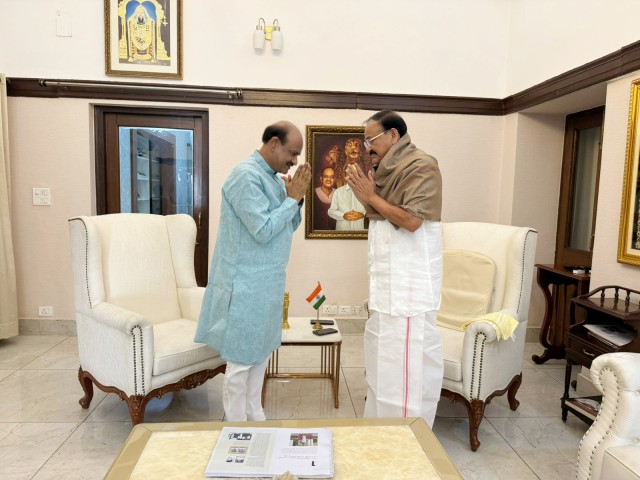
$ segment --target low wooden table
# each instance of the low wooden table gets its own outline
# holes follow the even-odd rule
[[[399,418],[395,419],[328,419],[306,420],[275,420],[263,422],[216,422],[140,424],[135,426],[105,477],[106,480],[145,480],[159,478],[166,480],[179,479],[204,479],[204,473],[221,429],[226,426],[304,428],[328,428],[333,432],[335,480],[360,480],[376,478],[386,478],[414,480],[459,480],[463,478],[455,467],[437,439],[422,418]]]
[[[335,320],[333,325],[327,325],[322,327],[335,329],[339,332],[323,336],[313,335],[313,326],[310,322],[311,317],[289,317],[290,329],[282,331],[282,347],[291,346],[320,347],[320,365],[319,372],[280,372],[279,365],[280,348],[272,353],[265,375],[262,393],[262,400],[263,406],[266,396],[267,380],[273,378],[326,378],[331,381],[335,408],[339,408],[339,381],[342,338]]]

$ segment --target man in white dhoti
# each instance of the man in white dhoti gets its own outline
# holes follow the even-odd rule
[[[365,147],[371,158],[374,171],[364,173],[358,165],[348,169],[347,181],[357,198],[365,207],[369,218],[370,316],[365,328],[365,364],[368,389],[364,417],[397,417],[420,416],[432,427],[443,379],[443,364],[441,338],[436,328],[436,315],[440,305],[442,277],[442,249],[441,226],[442,182],[437,160],[414,146],[408,134],[406,123],[396,112],[380,111],[365,122]]]

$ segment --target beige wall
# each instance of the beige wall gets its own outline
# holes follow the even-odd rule
[[[38,305],[54,306],[54,319],[74,319],[70,270],[67,219],[73,216],[94,213],[93,136],[91,125],[91,102],[84,100],[60,99],[9,98],[9,119],[11,127],[14,234],[19,294],[19,315],[21,319],[38,318]],[[439,159],[444,181],[444,201],[443,216],[446,221],[496,221],[502,152],[503,117],[405,114],[409,130],[415,142]],[[210,106],[210,255],[217,230],[222,183],[233,166],[245,158],[257,147],[264,126],[281,118],[290,119],[303,129],[305,125],[360,125],[372,112],[340,110],[286,109]],[[322,282],[329,303],[350,305],[361,304],[368,294],[366,244],[365,240],[305,240],[303,225],[295,235],[288,272],[288,287],[291,293],[290,315],[307,315],[313,312],[304,299],[318,280]],[[32,187],[50,187],[53,205],[45,207],[31,205]]]
[[[37,318],[38,305],[53,305],[56,319],[74,319],[70,284],[69,252],[66,219],[76,215],[94,213],[93,142],[91,104],[88,100],[19,98],[11,97],[9,101],[9,112],[12,165],[14,228],[19,299],[19,315],[21,319]],[[517,114],[501,117],[405,113],[414,142],[439,159],[444,181],[444,221],[484,221],[529,226],[539,231],[536,262],[553,263],[564,121],[564,114]],[[280,118],[289,118],[302,128],[306,125],[359,125],[371,112],[354,110],[275,109],[225,106],[210,106],[210,239],[215,239],[218,223],[221,185],[231,168],[258,146],[260,133],[265,125]],[[616,253],[630,86],[633,75],[609,83],[608,90],[592,282],[593,286],[612,283],[634,287],[640,276],[639,268],[617,263]],[[306,315],[312,313],[304,298],[317,279],[322,281],[331,304],[360,304],[367,295],[366,241],[360,240],[305,240],[302,227],[294,238],[288,276],[292,315]],[[529,326],[540,326],[544,309],[540,289],[533,285]],[[52,188],[52,205],[48,207],[31,206],[31,190],[34,186]]]
[[[517,131],[515,135],[515,156],[512,186],[513,191],[511,217],[502,222],[515,225],[530,226],[538,230],[537,248],[535,259],[536,263],[550,264],[554,262],[557,219],[565,119],[565,115],[515,114],[517,118]],[[544,317],[545,307],[542,291],[534,281],[529,312],[530,326],[540,326]]]
[[[283,1],[266,9],[258,0],[239,3],[192,0],[185,2],[185,73],[184,84],[493,97],[502,98],[613,51],[638,39],[629,13],[633,0],[622,0],[613,7],[598,0],[539,1],[465,0],[458,2],[425,1],[408,3],[401,9],[391,10],[381,1],[346,3],[340,0]],[[56,319],[73,319],[66,220],[73,215],[94,213],[93,146],[91,104],[88,100],[17,98],[9,98],[14,224],[20,319],[36,318],[38,305],[53,305]],[[502,117],[405,114],[414,142],[439,159],[444,181],[444,221],[476,220],[530,226],[539,230],[537,262],[553,262],[564,114],[584,109],[567,102],[563,111],[549,115],[520,113]],[[18,37],[16,14],[26,9],[31,12],[32,35],[0,51],[0,69],[10,77],[62,78],[127,81],[104,76],[103,51],[103,0],[3,0],[0,18],[0,40],[7,44]],[[210,144],[211,240],[216,237],[220,187],[229,170],[255,148],[264,125],[286,117],[301,125],[360,125],[370,112],[351,110],[323,110],[210,106]],[[630,80],[620,79],[609,84],[592,284],[609,282],[633,285],[638,269],[615,262]],[[303,227],[294,238],[289,274],[292,315],[309,313],[309,306],[302,300],[316,280],[321,280],[331,303],[354,305],[367,297],[366,248],[363,240],[305,240]],[[253,51],[250,42],[255,23],[259,16],[280,19],[286,46],[281,53]],[[71,13],[73,37],[55,36],[56,10]],[[53,203],[49,208],[31,206],[32,187],[51,187]],[[539,289],[534,285],[530,325],[540,325],[542,307]],[[399,75],[373,59],[395,58],[396,64],[412,66],[411,75]],[[394,43],[379,42],[379,31],[393,32]],[[322,55],[331,55],[329,69],[317,62]],[[397,50],[396,44],[420,47]]]
[[[618,236],[620,221],[621,200],[625,161],[631,85],[633,80],[640,78],[640,71],[608,83],[607,91],[607,108],[606,106],[598,202],[598,212],[593,257],[591,287],[594,288],[605,285],[619,285],[640,290],[640,267],[619,263],[617,261]]]
[[[503,98],[612,52],[639,39],[636,23],[637,0],[454,0],[411,0],[394,5],[385,0],[350,1],[340,0],[282,0],[267,2],[263,0],[184,0],[184,81],[167,81],[171,83],[233,87],[398,93]],[[114,81],[104,73],[104,0],[0,0],[0,54],[0,71],[11,77],[25,77]],[[252,47],[252,35],[259,17],[263,17],[269,24],[277,17],[284,37],[284,48],[279,54],[269,49],[256,53]],[[67,12],[71,17],[72,37],[56,37],[56,11]],[[29,34],[25,35],[21,21],[27,11],[29,19]],[[391,60],[405,72],[398,74],[397,68],[387,68]]]
[[[53,305],[56,319],[74,319],[70,276],[67,219],[76,215],[94,213],[93,142],[91,102],[86,100],[21,98],[11,97],[9,101],[9,111],[12,163],[14,230],[19,298],[19,315],[21,319],[37,318],[39,305]],[[520,113],[502,117],[405,113],[411,135],[416,143],[438,158],[444,179],[444,221],[484,221],[529,226],[539,231],[536,263],[553,263],[562,148],[565,115]],[[303,129],[305,125],[359,125],[371,112],[352,110],[283,109],[223,106],[210,106],[210,238],[212,243],[217,230],[220,202],[219,191],[228,172],[258,146],[260,133],[265,125],[280,118],[289,118]],[[612,283],[634,287],[640,276],[639,268],[617,263],[616,255],[630,85],[638,74],[611,82],[607,90],[607,103],[592,281],[593,286]],[[367,297],[367,273],[366,242],[362,240],[305,240],[303,226],[294,238],[288,274],[292,316],[312,314],[304,298],[317,279],[322,281],[330,303],[356,305]],[[544,308],[540,290],[534,283],[530,314],[530,327],[540,326]],[[31,204],[32,187],[52,188],[52,206],[36,207]]]

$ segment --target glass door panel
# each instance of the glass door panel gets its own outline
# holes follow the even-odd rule
[[[601,135],[601,126],[577,130],[576,153],[575,166],[573,180],[573,192],[568,247],[577,250],[588,251],[592,249],[593,216],[598,172],[599,146]]]
[[[120,166],[120,207],[122,212],[147,213],[165,215],[179,213],[193,215],[193,130],[147,128],[119,126],[120,148],[119,158]]]

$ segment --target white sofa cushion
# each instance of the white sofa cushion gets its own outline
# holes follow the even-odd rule
[[[203,343],[197,343],[193,341],[195,334],[197,322],[185,319],[177,319],[154,325],[153,329],[154,337],[153,375],[156,376],[218,356],[220,354]]]
[[[637,445],[632,446],[616,447],[607,449],[604,453],[600,478],[604,479],[627,480],[640,480],[640,451]]]
[[[443,327],[455,329],[462,331],[462,326],[466,323],[489,312],[493,297],[496,271],[496,263],[490,258],[475,251],[450,249],[443,251],[443,278],[441,306],[437,318],[438,324]]]
[[[464,331],[450,328],[444,328],[438,325],[438,330],[441,334],[442,342],[444,370],[443,377],[454,381],[462,381],[462,358],[464,335]]]

